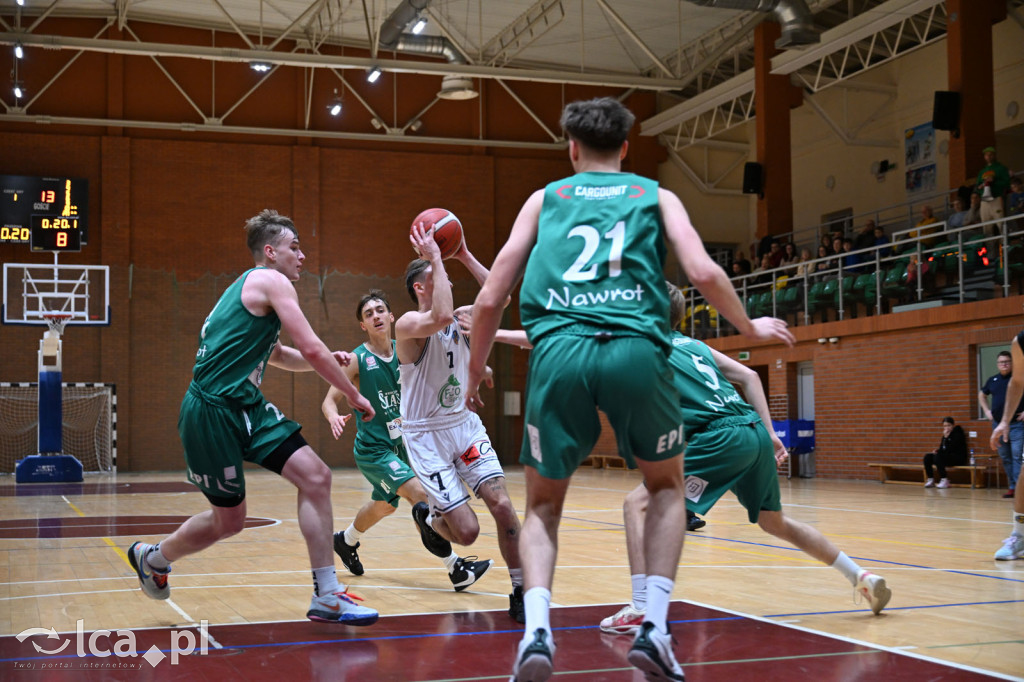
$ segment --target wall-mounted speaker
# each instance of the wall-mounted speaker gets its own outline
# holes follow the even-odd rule
[[[961,97],[959,92],[951,91],[936,91],[934,95],[933,116],[932,124],[934,129],[939,130],[958,131],[959,127],[961,104]]]
[[[744,166],[744,170],[742,191],[746,194],[757,194],[763,197],[763,168],[762,164],[755,162],[747,162]]]

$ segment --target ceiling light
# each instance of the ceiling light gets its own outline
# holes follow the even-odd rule
[[[20,99],[24,96],[24,92],[23,88],[21,84],[16,82],[13,87],[13,91],[15,99]]]
[[[382,73],[381,69],[378,67],[372,67],[367,73],[367,81],[370,83],[375,83],[380,77]]]
[[[436,95],[440,98],[450,100],[466,100],[476,98],[478,94],[474,87],[473,79],[461,76],[450,75],[443,78],[441,91]]]
[[[339,116],[342,110],[342,100],[338,93],[337,89],[334,89],[334,96],[330,103],[327,106],[329,112],[331,116]]]
[[[17,0],[17,5],[20,6],[24,6],[25,4],[25,0]]]
[[[265,73],[271,70],[272,66],[269,62],[259,61],[254,61],[249,64],[251,69],[257,72],[261,73]]]
[[[413,26],[412,31],[413,34],[419,34],[423,31],[427,24],[427,19],[420,17]]]
[[[416,132],[421,129],[423,124],[421,120],[417,119],[409,125],[409,129],[414,132]]]
[[[16,42],[14,49],[14,54],[17,59],[22,59],[24,56],[24,50],[22,45],[20,42]]]
[[[380,130],[383,126],[384,128],[384,124],[379,118],[375,117],[371,119],[371,123],[374,129]]]

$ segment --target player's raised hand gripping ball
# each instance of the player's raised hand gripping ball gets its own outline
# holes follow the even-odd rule
[[[417,223],[422,223],[426,232],[432,235],[439,248],[443,259],[451,258],[459,251],[463,243],[464,237],[463,229],[460,221],[452,212],[441,208],[431,208],[421,212],[413,221],[410,231]]]

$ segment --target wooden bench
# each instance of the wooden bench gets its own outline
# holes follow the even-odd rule
[[[906,463],[868,463],[867,466],[878,469],[879,481],[883,483],[887,483],[922,486],[926,480],[923,465]],[[946,467],[951,487],[960,487],[981,488],[987,486],[987,465],[965,465],[953,467]],[[952,478],[958,472],[968,472],[970,483],[953,482]]]

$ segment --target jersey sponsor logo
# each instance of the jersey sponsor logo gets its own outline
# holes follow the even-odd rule
[[[565,184],[555,190],[557,195],[562,199],[580,198],[586,200],[604,200],[622,197],[631,198],[638,198],[644,196],[646,192],[642,187],[635,185],[593,186]]]
[[[576,308],[613,302],[617,300],[628,301],[641,301],[645,292],[642,286],[638,284],[635,289],[606,289],[602,291],[571,294],[568,286],[564,286],[561,293],[552,288],[548,288],[549,298],[545,308],[549,311],[556,303],[563,308]]]
[[[480,459],[481,454],[475,443],[470,448],[460,455],[460,458],[463,463],[468,466]]]
[[[657,442],[657,447],[656,452],[660,454],[670,450],[676,445],[683,443],[683,426],[681,425],[667,433],[660,436]]]
[[[438,402],[441,407],[446,408],[450,408],[454,407],[458,404],[461,397],[461,386],[454,374],[451,374],[446,382],[441,388],[438,393]]]
[[[699,502],[704,492],[709,484],[707,480],[695,476],[687,475],[684,481],[684,495],[686,499],[695,502]]]
[[[367,370],[377,369],[378,365],[376,357],[371,354],[367,354],[365,357],[366,365]]]
[[[377,396],[379,403],[383,411],[392,410],[398,410],[400,405],[400,391],[397,390],[389,391],[378,390]]]

